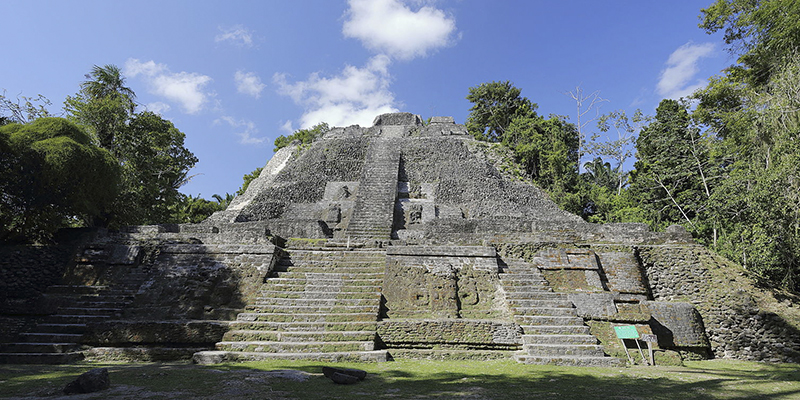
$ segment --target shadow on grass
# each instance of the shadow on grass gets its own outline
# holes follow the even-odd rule
[[[800,369],[795,365],[773,365],[750,363],[700,363],[690,368],[666,367],[598,368],[577,368],[521,365],[505,361],[445,362],[409,361],[369,364],[280,361],[208,366],[177,364],[87,364],[71,366],[0,366],[0,397],[33,395],[42,398],[56,398],[57,390],[83,371],[100,366],[109,368],[112,384],[146,389],[148,394],[174,399],[215,398],[322,399],[424,398],[507,399],[551,398],[610,399],[787,399],[800,398]],[[370,373],[365,381],[352,385],[337,385],[322,376],[321,369],[324,364],[363,369]],[[268,372],[281,369],[305,371],[309,379],[301,381],[275,377]],[[96,398],[138,398],[129,391]],[[35,391],[43,387],[51,388],[50,392]]]
[[[800,374],[796,365],[769,365],[749,363],[726,369],[716,369],[719,365],[712,365],[708,368],[576,368],[545,366],[528,366],[505,362],[430,362],[402,362],[366,365],[344,364],[340,366],[366,369],[370,374],[364,382],[351,386],[338,386],[319,376],[304,383],[276,382],[273,387],[301,398],[327,398],[331,399],[362,398],[474,398],[478,399],[527,398],[636,399],[640,398],[655,399],[722,399],[787,399],[800,397]],[[270,368],[289,368],[318,374],[323,363],[297,363],[281,365],[271,363]],[[262,368],[257,364],[240,365],[229,368]]]

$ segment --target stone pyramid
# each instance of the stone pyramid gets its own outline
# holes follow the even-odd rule
[[[321,139],[306,147],[293,146],[281,149],[269,162],[244,195],[236,198],[227,210],[214,215],[208,222],[263,222],[276,235],[283,237],[327,238],[353,241],[394,239],[410,242],[436,242],[481,243],[489,235],[517,233],[530,234],[540,226],[557,226],[561,229],[586,225],[581,219],[562,210],[536,187],[506,179],[492,164],[490,145],[473,140],[463,125],[458,125],[449,117],[435,117],[425,126],[419,116],[408,113],[378,115],[372,127],[334,128]]]
[[[8,328],[0,333],[0,362],[66,362],[80,358],[152,360],[192,359],[199,363],[276,358],[340,361],[381,361],[405,358],[454,359],[513,358],[524,363],[572,365],[617,365],[638,354],[635,340],[616,340],[614,327],[633,326],[643,339],[654,340],[662,359],[725,357],[800,361],[800,333],[777,316],[764,325],[753,292],[716,290],[727,285],[754,287],[745,277],[723,273],[729,268],[678,226],[659,234],[640,224],[590,224],[558,208],[541,190],[504,172],[502,148],[476,141],[450,117],[432,117],[428,123],[410,112],[379,115],[371,127],[335,127],[310,145],[291,145],[278,151],[243,195],[202,223],[128,227],[122,230],[89,232],[69,248],[12,250],[0,259],[0,271],[9,283],[0,318]],[[19,262],[64,274],[56,282],[19,274],[2,264]],[[741,321],[742,330],[727,329],[732,320]]]

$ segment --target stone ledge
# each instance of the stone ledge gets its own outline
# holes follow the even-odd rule
[[[276,247],[270,244],[252,245],[218,244],[170,244],[164,245],[160,248],[162,253],[181,254],[215,253],[222,254],[274,254]]]
[[[228,322],[195,320],[157,321],[141,321],[119,320],[89,324],[82,343],[90,345],[101,345],[116,347],[123,347],[135,345],[169,344],[173,345],[178,344],[211,345],[221,340],[228,327]]]
[[[434,346],[446,346],[472,348],[512,348],[520,345],[522,330],[516,323],[492,320],[449,319],[427,320],[386,320],[378,322],[377,332],[381,339],[388,347],[409,348],[430,348]]]
[[[391,246],[387,248],[387,255],[394,256],[422,256],[461,257],[488,257],[492,258],[496,257],[496,252],[493,247],[475,246]]]
[[[228,351],[203,351],[195,353],[192,358],[193,363],[203,365],[217,364],[225,362],[233,362],[256,361],[276,359],[291,360],[325,361],[330,362],[378,362],[389,361],[389,355],[386,350],[377,350],[373,351],[351,352],[319,353],[269,353]]]
[[[83,352],[84,360],[96,362],[100,361],[105,362],[119,361],[128,362],[147,362],[191,360],[193,355],[198,352],[209,349],[206,347],[96,347]]]

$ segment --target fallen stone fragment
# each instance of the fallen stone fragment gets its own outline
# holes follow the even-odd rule
[[[73,394],[90,393],[108,389],[110,386],[110,380],[107,368],[96,368],[82,374],[75,380],[67,384],[63,390],[64,394]]]
[[[362,370],[347,368],[327,367],[323,367],[322,370],[324,376],[332,380],[336,383],[343,384],[352,384],[365,379],[367,372]]]
[[[334,372],[330,378],[334,382],[338,384],[353,384],[359,381],[358,377],[338,372]]]

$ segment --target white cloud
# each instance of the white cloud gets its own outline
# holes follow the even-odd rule
[[[160,73],[166,69],[165,65],[157,64],[152,60],[145,62],[141,62],[137,59],[127,59],[125,66],[125,74],[134,77],[140,74],[148,76],[152,76]]]
[[[290,134],[294,132],[296,130],[293,128],[293,124],[291,120],[288,120],[282,124],[279,129]]]
[[[142,75],[148,86],[148,92],[163,97],[170,101],[179,103],[187,113],[194,114],[200,111],[208,100],[209,94],[203,91],[204,86],[213,80],[210,77],[196,73],[183,72],[171,73],[165,64],[158,64],[153,61],[142,62],[137,59],[128,59],[125,64],[125,75],[132,77]]]
[[[253,44],[253,36],[252,32],[241,25],[236,25],[228,28],[218,27],[221,33],[215,36],[215,42],[229,42],[241,47],[251,47]]]
[[[169,104],[162,102],[152,102],[154,103],[149,103],[145,106],[147,110],[157,114],[162,114],[170,110],[171,106]]]
[[[666,98],[676,99],[687,96],[696,90],[706,85],[705,80],[701,79],[693,80],[698,71],[698,63],[700,59],[711,56],[715,49],[715,45],[711,43],[696,44],[690,41],[677,49],[670,56],[666,63],[666,67],[662,72],[657,87],[657,93]]]
[[[349,0],[349,9],[346,14],[347,18],[343,26],[343,34],[347,37],[359,39],[368,49],[400,59],[405,60],[426,56],[430,52],[448,45],[455,41],[455,33],[456,27],[454,18],[448,16],[442,11],[430,6],[425,6],[414,12],[400,0]]]
[[[371,126],[374,117],[380,114],[398,111],[394,104],[394,95],[388,89],[391,79],[387,69],[390,61],[386,55],[379,55],[370,59],[363,69],[347,65],[337,77],[323,77],[318,73],[311,74],[307,80],[293,83],[288,83],[286,74],[274,74],[273,80],[279,89],[279,93],[291,97],[295,103],[307,107],[300,119],[300,128],[308,128],[320,122],[325,122],[332,126],[347,126],[355,124],[363,126]]]
[[[235,73],[234,77],[237,87],[237,91],[240,93],[249,95],[257,99],[260,97],[261,93],[266,86],[256,74],[252,72],[248,72],[246,73],[240,70]]]
[[[242,144],[263,144],[267,139],[267,137],[258,137],[254,136],[259,132],[254,122],[247,120],[237,120],[229,116],[223,116],[214,121],[215,124],[226,123],[231,127],[240,131],[236,133],[240,138],[239,142]]]

